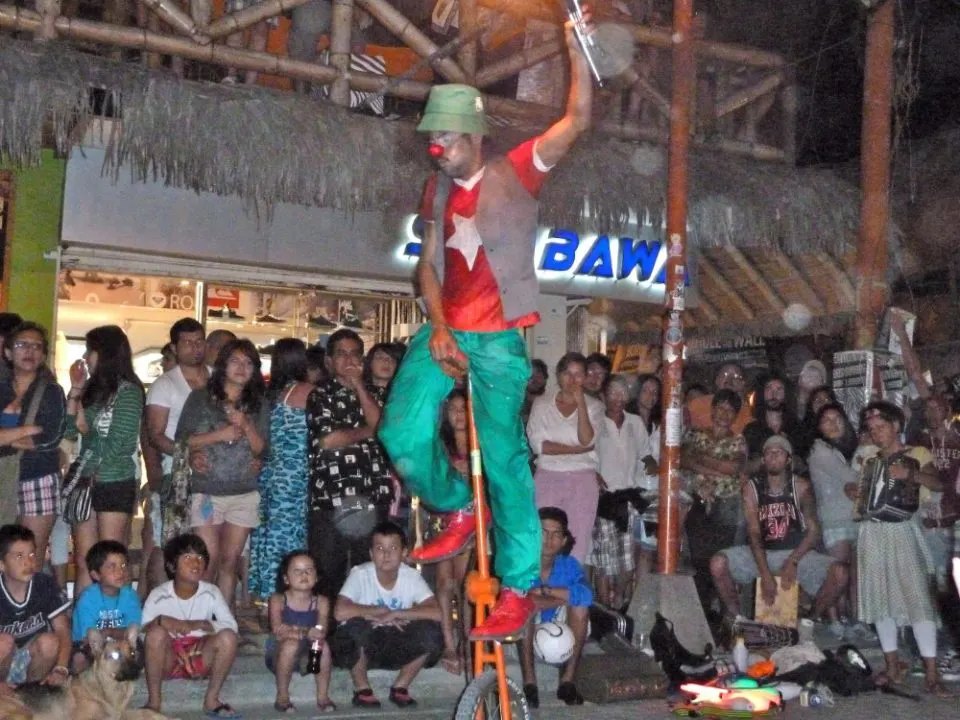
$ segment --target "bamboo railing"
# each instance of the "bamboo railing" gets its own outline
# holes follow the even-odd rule
[[[334,0],[330,65],[320,65],[223,45],[213,42],[298,6],[309,0],[268,0],[218,18],[208,26],[199,26],[171,0],[144,0],[144,4],[173,28],[176,35],[59,16],[59,0],[44,0],[44,14],[0,3],[0,27],[33,33],[36,39],[58,37],[162,54],[240,70],[250,70],[331,86],[331,101],[346,107],[351,89],[423,101],[432,85],[405,77],[395,78],[349,70],[353,6],[360,6],[449,82],[466,82],[483,89],[566,51],[559,31],[557,37],[485,66],[478,66],[478,7],[560,23],[553,4],[523,0],[460,0],[460,44],[454,59],[386,0]],[[774,53],[696,38],[693,47],[697,76],[691,132],[694,144],[766,161],[793,162],[795,152],[796,90],[792,70],[781,56]],[[595,129],[618,138],[666,144],[668,137],[672,37],[670,29],[626,24],[637,46],[634,65],[597,96],[604,109]],[[540,127],[557,118],[559,109],[488,94],[487,111],[511,121]]]

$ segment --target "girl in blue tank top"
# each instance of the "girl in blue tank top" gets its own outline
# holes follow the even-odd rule
[[[289,688],[294,669],[298,669],[301,675],[307,675],[307,664],[311,645],[318,640],[322,645],[321,671],[316,675],[317,705],[321,712],[331,712],[337,708],[328,695],[332,666],[331,652],[326,641],[326,627],[329,615],[329,600],[319,593],[318,573],[312,557],[303,549],[288,554],[282,559],[278,572],[276,591],[269,599],[269,614],[271,633],[266,645],[266,666],[275,674],[277,691],[274,707],[278,712],[293,713],[297,711],[290,699]]]

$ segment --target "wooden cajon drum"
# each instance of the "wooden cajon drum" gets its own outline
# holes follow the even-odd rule
[[[790,590],[784,590],[781,585],[781,580],[779,576],[775,576],[777,584],[777,592],[776,599],[773,605],[767,605],[762,596],[761,583],[756,580],[755,587],[754,621],[761,623],[795,629],[798,625],[799,595],[799,583],[795,581]]]

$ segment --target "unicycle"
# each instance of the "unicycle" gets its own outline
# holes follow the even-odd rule
[[[522,688],[507,675],[502,641],[474,641],[473,666],[474,677],[462,694],[456,709],[455,720],[528,720],[532,717]],[[495,603],[500,584],[490,573],[486,527],[486,518],[489,511],[486,505],[481,456],[473,409],[472,379],[467,373],[467,415],[471,481],[473,490],[477,528],[476,537],[476,553],[477,567],[466,576],[465,597],[476,606],[473,615],[475,626],[482,624]]]

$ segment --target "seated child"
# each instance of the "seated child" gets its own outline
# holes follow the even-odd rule
[[[62,603],[59,590],[53,578],[37,571],[36,543],[34,533],[22,525],[5,525],[0,530],[0,679],[11,685],[18,685],[28,682],[43,682],[50,685],[62,685],[70,675],[67,666],[70,656],[70,623],[62,612],[69,606]]]
[[[92,630],[100,631],[101,636],[124,640],[128,626],[141,624],[141,609],[138,595],[130,584],[127,548],[119,541],[105,540],[94,544],[86,554],[86,563],[92,582],[80,595],[76,602],[72,619],[73,669],[77,675],[92,662],[88,633]]]
[[[326,642],[326,626],[329,616],[329,600],[319,592],[318,575],[315,562],[305,549],[288,553],[281,561],[278,572],[276,591],[269,599],[268,610],[272,636],[267,640],[265,658],[268,669],[275,674],[277,691],[274,707],[278,712],[291,713],[297,711],[289,696],[289,686],[295,668],[303,675],[308,674],[307,665],[312,644],[318,640],[322,645],[320,672],[316,675],[317,705],[321,712],[331,712],[337,709],[328,696],[332,665],[330,649]]]
[[[389,701],[402,708],[413,706],[416,702],[409,693],[409,686],[422,668],[436,663],[443,649],[443,638],[440,623],[440,609],[436,597],[418,572],[404,563],[407,549],[405,537],[400,527],[389,521],[375,526],[371,539],[371,561],[352,569],[337,598],[334,616],[339,624],[331,640],[334,662],[339,667],[349,668],[355,689],[352,702],[355,707],[372,708],[380,707],[380,702],[370,687],[367,671],[372,668],[400,670],[390,690]]]
[[[220,699],[220,692],[235,659],[238,645],[237,623],[217,586],[201,580],[209,561],[209,553],[203,540],[196,535],[187,533],[171,539],[163,549],[165,571],[170,580],[154,589],[144,604],[142,618],[144,624],[146,653],[145,665],[148,695],[146,708],[161,712],[161,684],[164,679],[189,679],[210,678],[202,708],[208,717],[236,720],[241,717],[231,706]]]
[[[574,682],[578,664],[587,635],[590,607],[593,601],[592,593],[579,561],[568,555],[575,541],[568,528],[567,512],[555,507],[544,507],[539,510],[542,530],[541,566],[540,577],[530,593],[539,613],[536,624],[553,621],[566,623],[573,632],[575,643],[573,655],[561,668],[557,697],[568,705],[579,705],[584,702]],[[524,693],[531,707],[539,708],[539,695],[537,686],[533,651],[535,628],[526,633],[521,644],[521,665]]]

